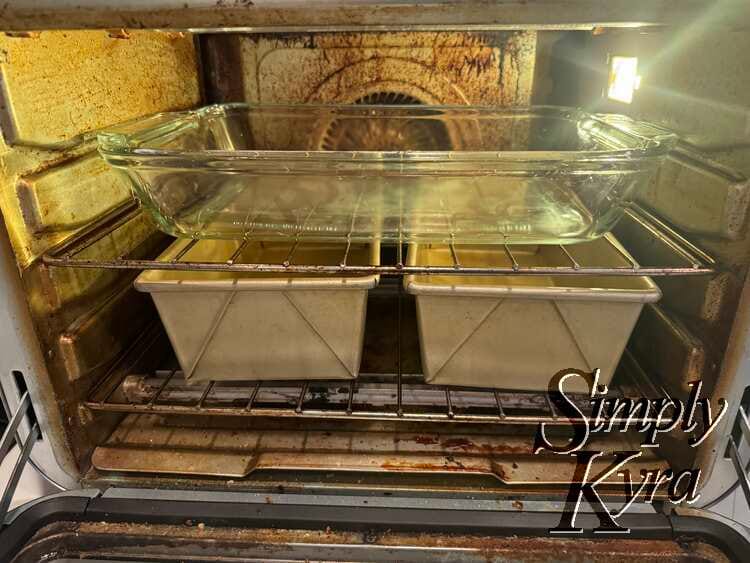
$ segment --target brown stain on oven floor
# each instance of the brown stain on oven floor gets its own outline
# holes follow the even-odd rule
[[[457,460],[450,461],[446,458],[445,464],[423,463],[414,463],[395,460],[388,460],[380,465],[381,469],[392,471],[415,472],[465,472],[488,473],[488,467],[467,465]]]
[[[442,440],[436,435],[416,435],[407,437],[398,437],[393,440],[397,443],[404,442],[413,442],[422,445],[439,445],[445,450],[459,450],[465,453],[507,455],[532,455],[531,447],[521,446],[512,446],[504,444],[477,443],[465,437],[450,438]]]

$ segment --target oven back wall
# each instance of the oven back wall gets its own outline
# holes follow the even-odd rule
[[[205,61],[207,98],[214,102],[293,103],[406,103],[474,105],[528,105],[533,91],[537,33],[532,31],[476,33],[454,32],[279,34],[273,35],[208,35],[202,37],[202,50]]]

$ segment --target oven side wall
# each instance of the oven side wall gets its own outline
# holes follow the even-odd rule
[[[70,487],[86,467],[92,443],[108,434],[117,418],[94,421],[79,405],[92,386],[156,316],[149,300],[131,289],[132,273],[50,269],[41,264],[40,256],[131,196],[128,184],[108,169],[96,152],[95,131],[114,123],[152,113],[198,106],[201,98],[197,51],[191,34],[124,30],[118,31],[59,31],[0,34],[0,75],[2,82],[0,117],[0,208],[4,222],[3,237],[13,252],[3,263],[3,279],[11,288],[21,284],[24,289],[6,293],[16,338],[2,343],[9,348],[0,378],[11,403],[19,396],[18,373],[22,373],[34,400],[36,414],[42,424],[43,445],[34,449],[39,463],[57,482]],[[140,221],[117,238],[105,237],[92,251],[124,252],[142,246],[155,232],[154,226]],[[23,311],[30,319],[33,331],[24,325]]]
[[[689,449],[683,444],[676,456],[691,459],[702,469],[703,494],[700,503],[711,502],[736,480],[736,474],[725,454],[740,401],[750,381],[748,369],[747,276],[750,259],[750,181],[750,103],[746,94],[750,86],[750,69],[746,63],[750,42],[746,17],[729,26],[722,22],[718,7],[687,26],[641,30],[612,30],[588,35],[569,52],[579,56],[577,66],[585,88],[579,94],[578,103],[596,111],[623,113],[670,128],[680,134],[682,142],[647,189],[639,195],[638,202],[718,260],[718,274],[707,278],[657,278],[664,297],[658,305],[649,305],[638,324],[629,345],[640,364],[672,394],[685,398],[689,389],[686,383],[700,379],[704,381],[704,393],[711,397],[716,411],[720,397],[728,400],[728,412],[714,432],[699,448]],[[641,83],[630,104],[607,98],[609,63],[614,56],[637,57]],[[616,234],[642,264],[657,257],[657,247],[622,228]]]

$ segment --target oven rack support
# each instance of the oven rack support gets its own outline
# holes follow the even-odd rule
[[[245,238],[233,254],[214,261],[191,261],[182,259],[201,240],[193,239],[172,260],[146,259],[135,259],[124,256],[93,258],[82,256],[86,250],[140,216],[142,212],[136,202],[129,202],[111,212],[42,256],[43,264],[58,267],[152,270],[246,272],[324,274],[375,274],[395,276],[412,275],[569,275],[670,276],[707,275],[715,272],[716,266],[715,260],[651,214],[635,205],[624,210],[632,219],[668,246],[681,261],[681,266],[643,265],[634,260],[612,236],[606,234],[605,239],[630,265],[613,267],[579,263],[570,250],[576,245],[558,247],[570,264],[561,266],[523,266],[517,261],[511,244],[502,245],[502,251],[509,257],[510,265],[506,267],[469,267],[461,263],[461,245],[449,243],[453,264],[445,266],[411,266],[404,263],[400,244],[396,258],[390,263],[379,265],[352,265],[347,263],[352,237],[347,237],[340,262],[334,265],[296,264],[293,256],[300,243],[304,243],[304,236],[291,240],[290,252],[283,263],[250,264],[237,261],[244,247],[252,238]]]
[[[739,426],[739,434],[737,438],[730,436],[728,440],[728,448],[727,452],[738,475],[738,482],[744,495],[747,504],[750,505],[750,478],[748,475],[748,469],[750,465],[740,453],[740,448],[743,443],[750,444],[750,421],[744,407],[740,404],[736,422]]]
[[[0,463],[11,453],[14,444],[18,444],[19,454],[11,471],[9,478],[4,487],[0,488],[0,529],[4,523],[23,472],[30,458],[32,450],[40,436],[40,429],[37,422],[33,423],[24,441],[18,431],[21,424],[27,417],[31,408],[31,399],[27,390],[21,397],[18,408],[12,413],[5,398],[0,390],[0,401],[7,416],[8,422],[0,438]]]

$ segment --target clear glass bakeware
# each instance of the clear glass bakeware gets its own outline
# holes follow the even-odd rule
[[[317,240],[546,244],[579,242],[600,237],[615,225],[625,206],[648,180],[677,138],[661,128],[615,115],[592,115],[576,109],[545,106],[513,109],[488,107],[263,105],[212,105],[193,111],[160,114],[122,125],[99,134],[100,152],[109,164],[127,173],[135,194],[165,232],[179,237],[275,240],[301,237]]]

